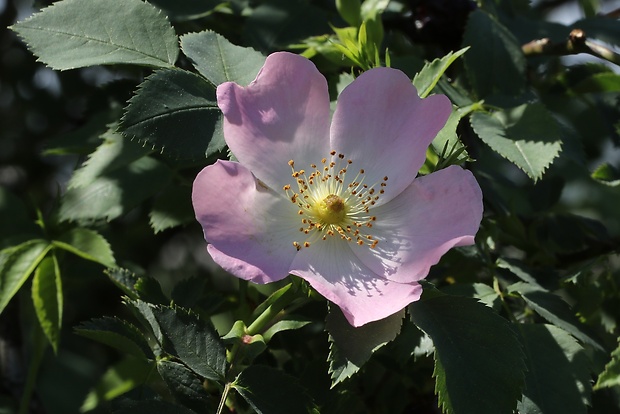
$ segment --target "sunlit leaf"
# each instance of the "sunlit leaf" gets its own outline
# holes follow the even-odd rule
[[[594,387],[596,389],[607,388],[616,386],[620,386],[620,344],[611,354],[611,359],[605,366],[604,371],[600,374]]]
[[[65,250],[85,259],[99,263],[107,267],[116,267],[116,262],[113,253],[109,244],[100,234],[92,230],[84,228],[74,228],[63,234],[56,240],[51,243],[56,247]]]
[[[466,47],[456,52],[451,52],[441,58],[436,59],[431,62],[427,62],[421,71],[417,73],[413,80],[414,85],[418,91],[419,96],[423,98],[427,97],[431,92],[441,77],[453,62],[465,53],[470,47]]]
[[[42,329],[56,353],[58,352],[62,322],[63,306],[63,295],[60,271],[55,257],[46,257],[39,265],[35,271],[32,284],[32,298],[36,314]]]
[[[107,0],[103,2],[86,0],[64,0],[58,2],[25,20],[11,26],[26,42],[31,50],[40,60],[54,69],[61,70],[97,65],[126,64],[160,67],[172,67],[178,55],[178,47],[176,34],[164,15],[157,9],[149,4],[139,0]]]
[[[244,86],[252,82],[265,62],[265,56],[251,48],[236,46],[220,35],[211,31],[204,31],[199,33],[190,33],[181,37],[181,46],[184,54],[191,59],[196,69],[206,78],[215,85],[230,81],[237,83]]]
[[[144,336],[133,324],[118,318],[105,317],[85,322],[78,326],[75,330],[79,335],[89,338],[117,349],[122,352],[142,359],[153,358],[153,353]]]

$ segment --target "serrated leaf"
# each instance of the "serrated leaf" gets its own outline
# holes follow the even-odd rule
[[[301,386],[297,383],[296,379],[274,368],[258,365],[252,365],[240,373],[233,385],[234,389],[247,401],[258,414],[265,414],[318,413],[317,409],[312,399]]]
[[[515,408],[523,387],[525,364],[523,352],[520,344],[508,321],[499,316],[490,308],[473,299],[456,296],[442,295],[412,303],[409,308],[413,322],[431,337],[435,346],[435,388],[443,412],[451,414],[469,413],[486,414],[509,413]]]
[[[251,48],[234,45],[221,35],[211,31],[204,31],[199,33],[190,33],[181,37],[181,47],[185,55],[191,59],[196,70],[216,86],[229,81],[245,86],[254,80],[265,61],[265,56]]]
[[[150,362],[143,359],[127,358],[113,365],[104,373],[102,377],[92,390],[88,393],[81,407],[80,412],[87,412],[132,390],[137,387],[146,383],[154,370],[154,362]]]
[[[115,285],[131,298],[133,299],[137,298],[137,294],[134,287],[139,278],[134,273],[127,269],[119,268],[115,268],[113,269],[106,269],[105,273]]]
[[[149,216],[149,223],[156,234],[167,229],[172,228],[192,222],[195,216],[191,201],[191,186],[179,185],[170,185],[165,188],[160,195],[156,198]]]
[[[568,304],[560,297],[537,286],[526,284],[528,283],[520,282],[507,287],[509,292],[517,292],[533,310],[553,325],[563,329],[581,341],[589,344],[601,351],[605,350],[594,338],[594,333],[590,331],[589,327],[580,322],[576,315],[572,312]]]
[[[75,332],[80,335],[112,347],[117,349],[124,353],[143,359],[153,359],[154,355],[147,341],[142,333],[132,324],[121,319],[109,317],[94,319],[83,323],[75,329]]]
[[[594,179],[600,183],[613,187],[620,186],[620,171],[609,164],[605,163],[597,167],[591,175],[593,179]]]
[[[183,365],[172,361],[162,360],[157,363],[157,370],[165,382],[176,401],[186,407],[193,409],[197,412],[203,412],[208,405],[209,396],[203,386],[203,381],[190,370]]]
[[[585,414],[591,391],[589,363],[582,347],[566,332],[553,326],[545,325],[528,324],[519,326],[528,358],[527,362],[526,385],[523,398],[518,405],[519,412],[525,414]]]
[[[140,299],[151,304],[156,304],[167,305],[171,302],[164,294],[158,281],[154,278],[148,276],[144,276],[139,278],[136,282],[134,286],[135,291]]]
[[[167,340],[164,344],[164,348],[171,354],[179,357],[181,361],[195,372],[205,378],[223,382],[226,365],[226,354],[224,346],[218,334],[210,323],[200,318],[195,314],[179,307],[170,308],[170,307],[157,306],[152,308],[152,312],[160,327],[163,335]]]
[[[496,152],[516,165],[535,181],[541,178],[544,172],[558,155],[562,147],[558,126],[553,118],[542,104],[537,103],[522,105],[514,108],[498,111],[491,114],[476,112],[471,116],[471,125],[478,136]]]
[[[93,153],[89,154],[88,158],[81,167],[74,172],[69,182],[69,188],[88,186],[99,177],[110,173],[117,169],[124,167],[136,160],[148,154],[149,150],[115,132],[118,125],[114,122],[109,128],[101,137],[103,141]]]
[[[42,261],[52,247],[47,241],[40,239],[33,239],[13,247],[7,248],[0,251],[0,315],[8,304],[12,297],[16,294],[23,284]]]
[[[447,294],[470,297],[477,299],[488,306],[498,311],[501,306],[501,300],[498,293],[489,285],[482,283],[459,283],[455,284],[449,285],[442,289],[443,292]]]
[[[161,345],[164,339],[161,329],[153,311],[154,306],[140,300],[125,301],[126,304],[142,324],[146,328],[150,330],[158,344]],[[159,354],[159,350],[156,349],[154,353]]]
[[[520,44],[510,31],[505,27],[494,17],[479,9],[478,9],[470,13],[463,38],[463,47],[472,46],[464,57],[465,67],[471,83],[479,98],[485,97],[491,94],[516,95],[525,87],[525,72],[526,62]]]
[[[34,55],[38,56],[40,61],[57,70],[63,70],[96,65],[127,64],[155,67],[172,67],[178,56],[177,36],[165,16],[153,6],[140,0],[107,0],[103,2],[87,0],[62,0],[11,27],[25,40]]]
[[[446,155],[450,155],[450,152],[458,150],[465,147],[464,146],[458,137],[456,131],[461,119],[480,106],[477,102],[469,106],[461,108],[453,109],[446,123],[433,140],[432,145],[434,150],[437,155],[442,155],[446,151]],[[456,162],[464,161],[468,159],[469,157],[468,153],[464,150],[458,156]]]
[[[113,253],[109,244],[100,234],[92,230],[84,228],[74,228],[69,231],[61,235],[57,240],[53,240],[52,243],[55,247],[65,250],[85,259],[98,263],[110,268],[116,266],[116,262],[114,258]]]
[[[170,169],[161,162],[149,157],[143,157],[125,166],[99,177],[88,186],[68,189],[62,198],[59,213],[60,219],[64,221],[89,220],[99,220],[103,219],[110,221],[126,213],[147,198],[158,192],[172,176]]]
[[[35,271],[31,290],[33,303],[36,315],[40,325],[45,335],[49,341],[55,353],[57,353],[60,339],[60,332],[62,324],[63,300],[62,282],[59,268],[55,257],[45,257],[41,262]]]
[[[339,308],[332,306],[326,319],[326,328],[329,333],[330,349],[328,360],[330,364],[329,370],[332,380],[332,387],[353,375],[369,360],[373,353],[395,338],[400,331],[405,313],[404,309],[384,319],[366,324],[357,328],[350,325]]]
[[[216,102],[215,91],[212,85],[199,75],[181,70],[160,70],[148,77],[140,86],[135,96],[131,98],[130,102],[121,121],[120,130],[125,135],[138,140],[144,144],[171,156],[183,159],[203,159],[223,149],[225,145],[221,123],[221,112]]]
[[[594,389],[608,388],[620,385],[620,342],[619,345],[611,354],[611,359],[605,366],[604,371],[600,374],[594,387]]]
[[[416,74],[413,80],[413,83],[417,90],[420,97],[423,98],[427,97],[431,92],[441,77],[453,62],[470,49],[466,47],[455,52],[451,52],[441,58],[436,59],[431,62],[426,62],[422,70]]]
[[[174,303],[182,307],[191,308],[195,306],[201,298],[205,292],[205,289],[207,285],[207,280],[208,279],[201,275],[199,276],[194,276],[180,280],[174,287],[171,293],[171,298]]]

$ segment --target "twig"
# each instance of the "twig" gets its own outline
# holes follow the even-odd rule
[[[550,39],[546,38],[534,40],[522,46],[523,53],[527,56],[546,55],[572,55],[582,53],[589,54],[608,61],[620,66],[620,55],[609,48],[588,40],[584,31],[580,29],[572,29],[566,42],[560,43],[553,43]]]

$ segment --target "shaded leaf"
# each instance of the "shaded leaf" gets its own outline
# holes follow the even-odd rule
[[[494,17],[479,9],[470,13],[463,39],[463,47],[471,46],[470,50],[465,54],[464,59],[467,74],[479,98],[492,94],[516,95],[525,87],[525,70],[526,62],[520,45],[511,32],[507,29]]]
[[[124,353],[143,359],[151,359],[155,357],[143,334],[132,324],[119,318],[103,317],[105,318],[94,319],[83,323],[75,329],[75,332],[80,335],[110,346],[119,350]]]
[[[184,20],[191,20],[208,15],[219,5],[223,2],[220,0],[181,1],[175,0],[149,0],[149,2],[164,10],[171,19],[179,21]]]
[[[581,346],[566,332],[553,326],[545,325],[528,324],[519,326],[527,356],[526,386],[523,398],[518,405],[519,412],[526,414],[586,414],[591,389],[589,364]]]
[[[40,325],[45,335],[48,339],[55,353],[57,353],[60,339],[60,332],[62,324],[63,300],[62,282],[59,268],[55,257],[46,257],[39,265],[35,271],[33,279],[31,292],[36,315]]]
[[[181,37],[181,46],[184,54],[191,59],[196,70],[216,86],[228,81],[231,81],[243,86],[247,85],[254,80],[265,61],[265,56],[251,48],[234,45],[221,35],[211,31],[204,31],[199,33],[190,33]]]
[[[52,247],[47,241],[40,239],[33,239],[19,245],[7,248],[0,251],[0,315],[11,299],[18,291],[24,283],[41,262]]]
[[[135,96],[131,98],[120,124],[120,129],[122,133],[170,156],[185,159],[203,159],[223,149],[225,144],[221,128],[221,112],[216,103],[215,90],[212,85],[200,76],[190,72],[179,70],[160,70],[147,78],[140,86]]]
[[[268,328],[263,334],[263,336],[266,342],[269,342],[276,333],[288,330],[294,330],[299,329],[313,322],[309,319],[303,319],[302,317],[298,317],[294,315],[287,315],[286,317],[279,320]]]
[[[458,137],[456,131],[461,119],[466,116],[481,105],[477,103],[475,104],[461,108],[453,109],[445,125],[438,133],[432,142],[432,146],[436,154],[441,155],[445,153],[447,157],[453,152],[465,147],[464,146]],[[459,163],[468,159],[469,157],[467,152],[464,149],[458,156],[454,163]]]
[[[451,414],[470,413],[485,414],[510,413],[514,409],[522,391],[525,366],[524,356],[519,342],[509,323],[498,315],[490,308],[473,299],[463,297],[443,295],[415,302],[409,307],[413,322],[431,337],[435,346],[435,387],[443,412]]]
[[[157,364],[157,370],[167,385],[175,400],[184,406],[193,409],[198,413],[203,412],[208,405],[209,396],[203,386],[203,381],[190,370],[183,365],[169,360],[160,360]]]
[[[127,295],[133,299],[137,298],[137,294],[134,287],[139,278],[134,273],[129,270],[121,268],[116,268],[112,269],[106,269],[105,273],[116,286],[120,289]]]
[[[594,389],[608,388],[620,385],[620,344],[611,354],[611,359],[605,366],[604,371],[600,374],[594,387]]]
[[[149,216],[149,222],[155,233],[189,223],[194,220],[194,211],[191,202],[191,187],[178,184],[167,186],[157,198],[156,198]]]
[[[138,279],[135,284],[134,288],[140,299],[146,302],[153,304],[157,304],[166,305],[170,303],[170,301],[163,292],[159,283],[156,279],[148,276],[143,276]]]
[[[601,351],[605,350],[593,337],[594,335],[586,325],[580,322],[576,315],[571,310],[568,304],[560,297],[539,287],[527,284],[523,282],[519,282],[508,287],[508,291],[519,293],[529,306],[541,316],[553,325],[563,329],[581,341],[589,344]]]
[[[338,307],[331,306],[326,321],[326,328],[329,333],[330,347],[330,353],[328,359],[330,366],[329,370],[332,380],[332,386],[337,384],[356,373],[371,356],[376,351],[395,338],[400,331],[405,313],[404,309],[384,319],[366,324],[357,328],[350,325]]]
[[[99,177],[88,186],[68,189],[62,198],[59,213],[61,220],[67,221],[104,219],[110,221],[126,213],[147,198],[157,193],[171,177],[171,171],[162,163],[150,157],[143,157],[125,166]]]
[[[87,394],[81,408],[81,412],[91,411],[103,403],[110,401],[122,395],[147,382],[149,377],[154,370],[154,363],[143,359],[131,358],[126,358],[108,368],[94,388]]]
[[[426,63],[422,70],[417,73],[413,79],[413,83],[417,90],[420,97],[424,98],[428,96],[431,92],[441,77],[453,62],[466,52],[470,47],[466,47],[456,52],[450,52],[445,56]]]
[[[603,184],[614,187],[620,185],[620,171],[606,162],[597,167],[591,175],[593,179]]]
[[[0,227],[2,235],[0,239],[0,250],[6,247],[18,244],[31,238],[30,235],[40,235],[40,229],[28,215],[28,209],[23,201],[3,186],[0,189]]]
[[[85,0],[62,0],[11,27],[25,40],[32,52],[44,63],[57,70],[63,70],[96,65],[127,64],[157,67],[172,67],[178,55],[177,38],[173,29],[163,14],[153,6],[140,0],[108,0],[104,2]]]
[[[84,228],[74,228],[63,234],[57,240],[51,241],[54,246],[72,253],[87,260],[93,261],[107,267],[115,267],[116,263],[109,243],[99,234],[92,230]]]
[[[178,307],[173,308],[158,306],[152,308],[153,314],[159,325],[164,336],[167,340],[163,347],[170,353],[179,357],[181,361],[198,374],[208,379],[221,381],[224,377],[226,362],[226,352],[223,344],[211,323],[200,318],[195,314]]]
[[[166,401],[156,400],[144,400],[138,401],[126,400],[121,403],[117,409],[113,410],[113,414],[192,414],[196,414],[194,411],[180,405]]]
[[[514,108],[498,111],[491,114],[476,112],[471,116],[471,125],[478,136],[496,152],[516,165],[535,181],[541,178],[544,172],[558,155],[562,146],[557,125],[554,119],[541,103],[522,105]]]
[[[319,413],[312,399],[298,383],[295,378],[288,375],[281,371],[270,367],[259,365],[252,365],[240,373],[233,385],[237,392],[260,414]]]

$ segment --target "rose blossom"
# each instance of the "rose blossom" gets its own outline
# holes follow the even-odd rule
[[[426,149],[446,121],[451,111],[451,104],[447,97],[437,94],[421,100],[408,77],[396,69],[376,68],[363,73],[340,94],[335,112],[331,118],[327,82],[310,60],[297,55],[281,52],[269,56],[256,79],[247,88],[228,81],[217,88],[217,101],[224,115],[224,135],[229,148],[240,162],[220,161],[203,169],[195,179],[192,198],[197,220],[202,225],[209,252],[215,262],[237,277],[259,283],[276,282],[291,274],[301,277],[323,296],[340,307],[349,322],[355,327],[384,318],[400,310],[420,297],[422,289],[419,282],[451,247],[472,244],[482,217],[482,197],[480,188],[470,172],[455,165],[416,179],[417,172],[425,160]]]

